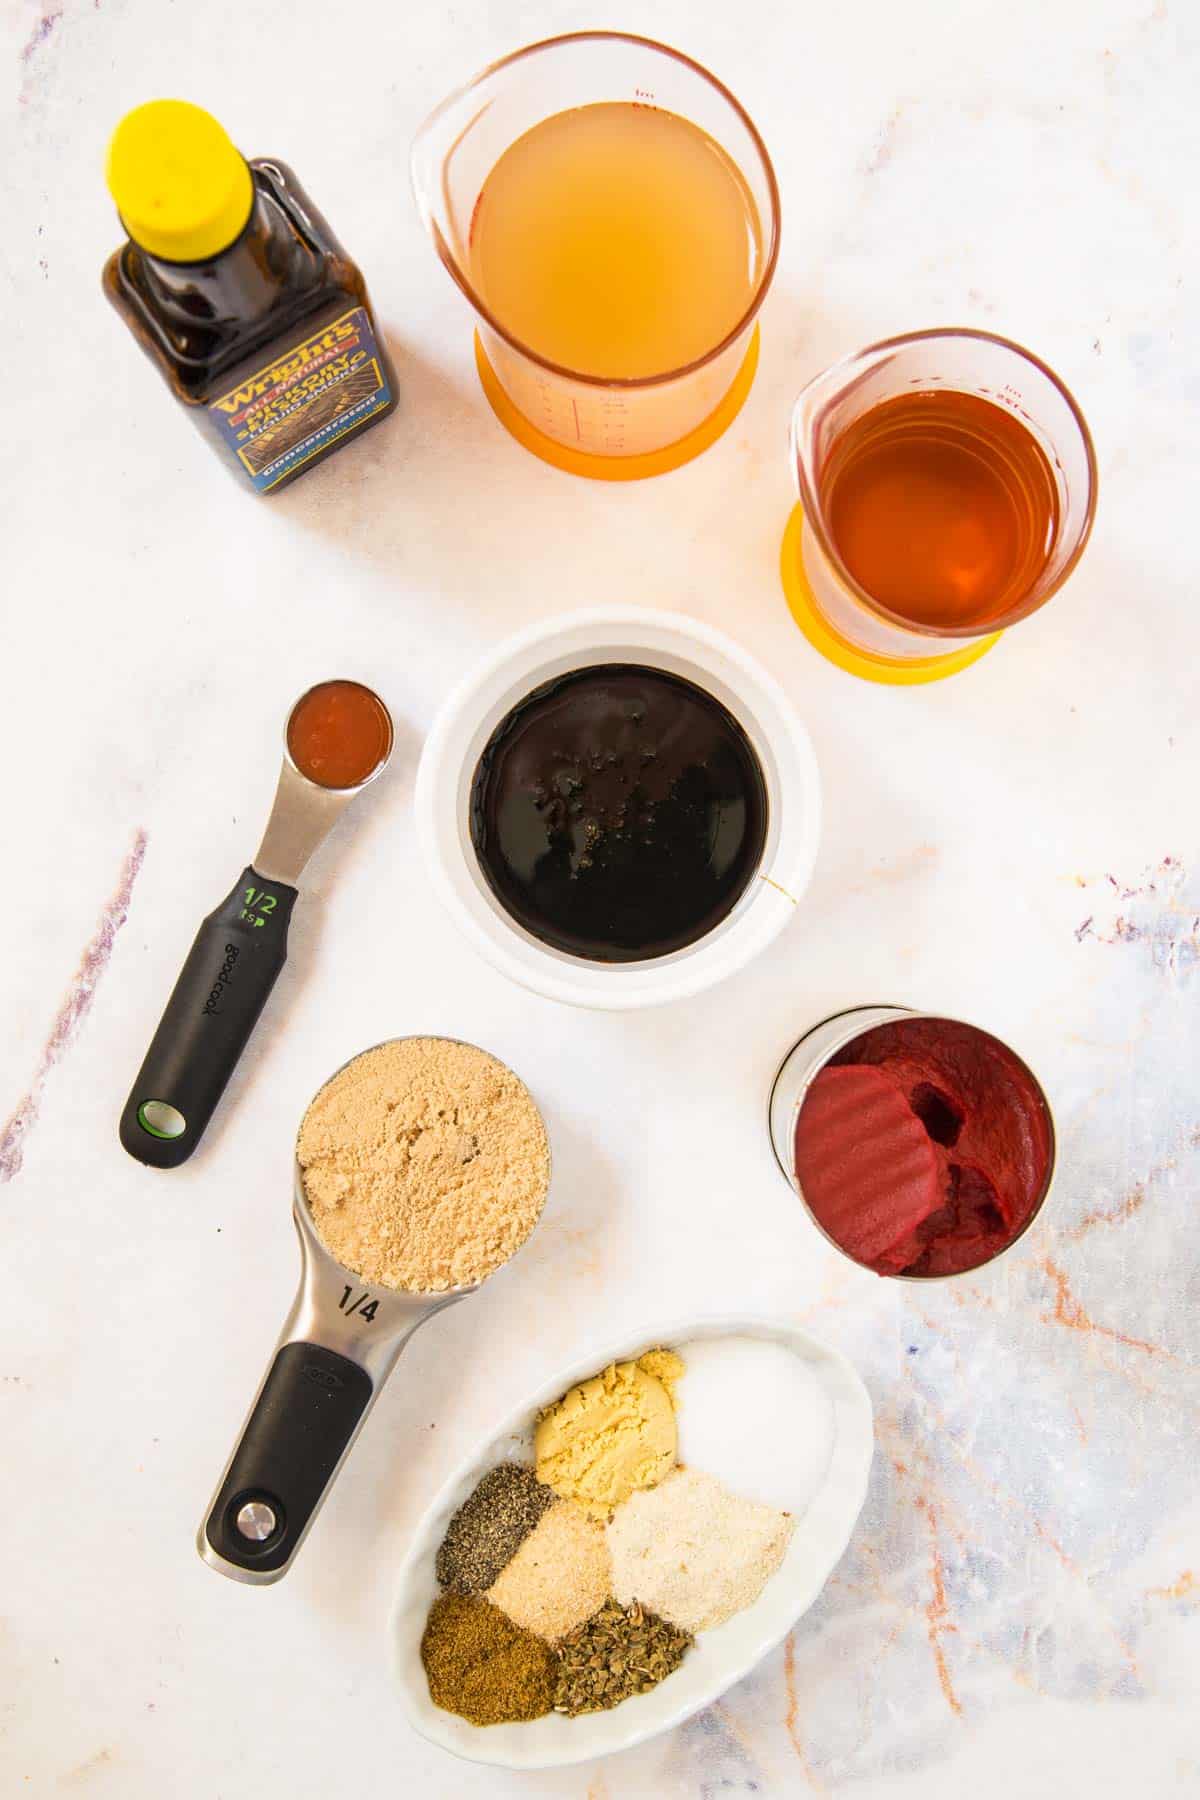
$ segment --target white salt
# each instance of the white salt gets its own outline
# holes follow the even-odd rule
[[[781,1342],[746,1335],[689,1341],[676,1347],[686,1369],[676,1386],[679,1463],[715,1476],[740,1497],[787,1512],[799,1519],[821,1486],[829,1466],[833,1442],[832,1400],[819,1378],[798,1354]]]

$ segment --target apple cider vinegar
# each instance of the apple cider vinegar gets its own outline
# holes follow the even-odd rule
[[[762,226],[751,194],[741,171],[712,137],[679,115],[645,104],[606,102],[577,107],[545,118],[508,147],[487,176],[474,209],[468,247],[470,274],[485,304],[506,331],[538,356],[578,374],[627,380],[665,375],[704,358],[732,334],[753,303],[763,272]]]

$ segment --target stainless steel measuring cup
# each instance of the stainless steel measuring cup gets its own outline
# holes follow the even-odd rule
[[[334,1258],[321,1242],[308,1208],[299,1156],[294,1163],[293,1217],[300,1243],[302,1266],[298,1290],[233,1453],[221,1477],[197,1537],[198,1553],[209,1566],[237,1581],[261,1586],[276,1582],[287,1572],[366,1418],[410,1337],[429,1317],[476,1291],[480,1283],[429,1293],[404,1291],[366,1280]]]
[[[122,1145],[135,1159],[157,1168],[176,1168],[192,1154],[209,1122],[286,961],[288,931],[302,871],[349,803],[384,771],[393,745],[392,722],[383,701],[363,684],[329,683],[308,690],[292,706],[285,726],[283,761],[273,805],[259,850],[220,905],[203,920],[125,1104],[118,1127]],[[376,702],[387,728],[382,755],[364,779],[351,787],[324,786],[299,770],[289,748],[289,729],[300,708],[322,688],[347,685],[361,689]]]

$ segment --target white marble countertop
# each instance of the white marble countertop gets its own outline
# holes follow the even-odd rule
[[[863,1799],[1200,1793],[1200,1331],[1198,1042],[1196,455],[1195,19],[1178,0],[850,0],[830,7],[676,0],[602,19],[578,3],[248,7],[123,0],[7,6],[4,501],[4,1028],[0,1045],[0,1659],[0,1791],[197,1800],[399,1793],[588,1800],[844,1792]],[[769,1311],[822,1333],[856,1359],[877,1406],[878,1454],[869,1502],[849,1554],[786,1648],[688,1728],[600,1766],[522,1778],[457,1764],[411,1735],[390,1693],[383,1632],[409,1526],[453,1464],[551,1365],[659,1317],[723,1307]],[[828,819],[815,882],[787,933],[759,963],[708,996],[645,1017],[583,1015],[525,995],[475,960],[431,901],[411,830],[412,772],[439,697],[480,649],[559,608],[641,599],[722,625],[778,672],[806,715],[824,772]],[[428,105],[489,58],[545,34],[600,22],[654,32],[713,67],[750,107],[774,155],[784,195],[784,246],[752,398],[720,446],[674,476],[630,487],[585,484],[541,466],[504,436],[476,387],[467,314],[423,238],[407,191],[406,144]],[[322,1076],[361,1046],[403,1031],[455,1033],[489,1046],[523,1073],[548,1113],[558,1173],[550,1211],[526,1257],[414,1340],[288,1581],[263,1591],[223,1582],[197,1560],[192,1535],[287,1308],[295,1275],[288,1164],[297,1119]],[[784,426],[797,387],[832,358],[884,334],[938,322],[982,325],[1031,344],[1077,392],[1098,439],[1102,501],[1092,546],[1065,592],[966,675],[926,690],[871,689],[821,663],[788,619],[775,568],[790,497]],[[175,92],[210,106],[248,153],[285,155],[364,266],[400,370],[401,412],[274,501],[255,502],[189,427],[98,292],[99,267],[118,237],[100,168],[109,128],[130,104]],[[1025,1052],[1058,1106],[1062,1172],[1051,1210],[1014,1256],[978,1279],[919,1292],[856,1273],[826,1250],[773,1168],[763,1123],[768,1083],[784,1049],[835,1008],[893,998],[980,1019]],[[253,853],[274,786],[280,721],[296,692],[335,671],[377,683],[398,719],[396,766],[314,863],[284,979],[203,1150],[174,1176],[147,1173],[118,1149],[115,1119],[196,923]]]

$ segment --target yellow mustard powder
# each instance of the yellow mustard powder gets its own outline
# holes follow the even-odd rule
[[[538,1478],[564,1498],[577,1500],[596,1517],[604,1518],[633,1492],[653,1487],[675,1466],[677,1443],[676,1419],[666,1380],[678,1379],[684,1365],[670,1351],[654,1351],[639,1360],[612,1364],[599,1374],[573,1387],[538,1419],[534,1441]],[[661,1374],[644,1365],[657,1358]]]
[[[673,1351],[665,1348],[657,1348],[646,1352],[637,1359],[637,1366],[658,1380],[664,1385],[674,1405],[675,1399],[675,1385],[686,1371],[683,1359]]]

